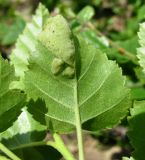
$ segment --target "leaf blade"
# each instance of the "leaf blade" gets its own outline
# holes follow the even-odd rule
[[[145,155],[144,152],[145,154],[145,142],[144,137],[145,131],[144,127],[141,127],[144,125],[145,119],[145,101],[136,101],[134,102],[134,106],[135,107],[131,108],[131,116],[128,117],[129,125],[129,133],[128,131],[129,138],[133,147],[134,147],[133,157],[136,159],[143,160]]]
[[[118,123],[120,119],[126,115],[127,111],[131,104],[129,102],[130,100],[125,98],[129,92],[129,90],[125,88],[125,81],[124,77],[122,77],[120,69],[118,69],[116,64],[107,60],[106,56],[99,51],[94,47],[88,44],[81,39],[79,39],[79,46],[83,48],[80,52],[81,65],[80,76],[78,79],[82,77],[78,82],[78,103],[81,119],[81,124],[93,118],[99,114],[99,112],[96,108],[94,113],[94,105],[90,104],[89,103],[85,106],[86,110],[81,109],[81,104],[85,99],[87,103],[88,102],[87,98],[92,92],[97,90],[98,86],[102,84],[103,85],[102,98],[104,95],[104,98],[93,102],[96,102],[92,104],[97,104],[100,100],[100,112],[103,108],[103,103],[105,103],[104,107],[104,111],[106,108],[110,109],[111,101],[104,102],[106,98],[106,96],[110,97],[110,89],[114,97],[112,104],[116,103],[121,99],[120,101],[124,101],[126,99],[127,103],[125,109],[121,111],[121,114],[117,117],[118,121],[114,121],[114,124]],[[51,66],[51,62],[54,56],[39,42],[37,45],[38,49],[36,54],[32,58],[30,62],[29,71],[26,73],[25,80],[26,91],[29,96],[35,100],[38,98],[41,98],[45,100],[46,106],[48,110],[47,117],[50,117],[45,121],[51,121],[51,126],[53,123],[53,119],[61,124],[62,122],[70,125],[68,130],[71,130],[76,124],[76,120],[74,108],[75,106],[76,100],[74,100],[74,89],[75,79],[67,79],[63,77],[56,77],[52,75],[50,70]],[[88,64],[91,64],[92,58],[94,54],[95,60],[90,70],[88,68]],[[109,79],[105,86],[102,82],[103,78],[106,83],[107,76],[109,78],[109,73],[112,74]],[[110,84],[116,82],[113,89]],[[83,74],[86,78],[83,82]],[[108,90],[103,89],[106,87],[109,86]],[[89,85],[88,81],[92,83],[90,87]],[[120,93],[121,88],[124,92]],[[97,74],[97,78],[93,75]],[[57,129],[52,127],[53,129],[58,131]],[[99,98],[99,96],[100,92],[97,94]],[[62,130],[61,130],[60,132],[66,132]],[[90,91],[89,88],[93,88]],[[50,97],[54,97],[51,100]],[[86,76],[85,71],[88,75]],[[116,76],[117,78],[112,78]],[[65,83],[66,85],[61,85]],[[46,113],[43,115],[46,116]],[[119,109],[121,110],[121,106]],[[96,84],[95,86],[92,85]],[[114,105],[117,106],[117,104]],[[49,122],[46,123],[49,124]]]
[[[16,76],[23,78],[24,74],[24,73],[27,69],[28,62],[30,54],[33,54],[33,52],[35,49],[36,38],[40,32],[41,32],[44,25],[49,14],[47,9],[40,3],[36,11],[36,13],[32,18],[32,22],[27,24],[23,32],[19,37],[17,41],[15,49],[12,52],[11,57],[10,55],[11,62],[14,66],[15,68]]]
[[[0,141],[4,144],[9,148],[13,150],[20,149],[24,147],[25,145],[30,147],[33,146],[33,142],[40,141],[41,141],[45,138],[46,132],[46,127],[33,119],[32,116],[26,109],[27,108],[24,108],[18,118],[14,123],[13,126],[12,126],[5,131],[1,133],[0,134]]]

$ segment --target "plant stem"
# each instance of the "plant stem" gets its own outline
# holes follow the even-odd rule
[[[1,143],[0,144],[0,150],[6,154],[7,156],[13,160],[22,160],[18,157],[12,152]]]
[[[81,124],[81,120],[79,111],[78,102],[78,95],[77,90],[78,92],[77,87],[77,81],[76,79],[74,90],[75,104],[76,102],[75,107],[75,112],[76,122],[76,126],[77,138],[78,142],[79,156],[79,160],[84,160],[85,159],[84,154],[83,139],[82,129]]]
[[[54,133],[53,136],[55,141],[53,142],[54,141],[49,141],[48,140],[47,145],[51,146],[59,151],[66,160],[75,160],[75,159],[68,149],[65,145],[60,136],[56,133]]]

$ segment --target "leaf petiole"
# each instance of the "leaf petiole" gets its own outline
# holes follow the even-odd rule
[[[65,145],[60,136],[56,133],[55,134],[54,132],[53,137],[55,141],[48,141],[46,144],[54,148],[59,151],[66,160],[75,160],[74,156],[72,154]]]
[[[81,123],[80,115],[79,110],[78,104],[77,89],[77,82],[75,83],[74,92],[75,102],[76,102],[75,106],[75,110],[76,124],[76,130],[78,143],[79,153],[79,160],[84,160],[85,159],[84,154],[83,138]]]

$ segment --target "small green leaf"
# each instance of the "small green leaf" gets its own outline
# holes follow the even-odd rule
[[[99,6],[101,2],[101,0],[92,0],[92,2],[95,6]]]
[[[1,56],[0,57],[0,132],[4,131],[6,129],[16,120],[18,115],[20,114],[21,110],[21,109],[24,105],[25,101],[25,96],[23,92],[22,94],[20,90],[10,90],[9,87],[10,83],[14,80],[15,80],[14,72],[14,68],[11,66],[10,65],[7,60],[3,60]]]
[[[80,23],[85,23],[91,19],[94,15],[95,13],[94,8],[90,6],[87,6],[85,7],[78,13],[77,18]]]
[[[119,46],[123,48],[127,51],[131,53],[136,55],[136,48],[138,48],[139,47],[138,40],[137,36],[133,36],[132,38],[122,41],[118,41],[117,43]],[[133,47],[130,47],[131,46]]]
[[[145,98],[145,88],[143,87],[134,87],[132,88],[131,89],[131,93],[133,101],[134,100],[144,100]]]
[[[0,134],[0,141],[6,146],[10,149],[19,157],[23,160],[31,159],[40,160],[44,160],[48,159],[59,160],[61,156],[54,148],[50,147],[45,145],[45,143],[44,139],[46,135],[46,127],[35,120],[33,118],[31,114],[24,108],[22,112],[15,123],[8,129]],[[38,101],[42,103],[37,103],[37,105],[33,106],[38,108],[44,103],[40,100]]]
[[[145,19],[145,5],[142,5],[138,10],[137,17],[140,22],[142,20]]]
[[[134,69],[136,76],[141,83],[144,84],[145,84],[145,74],[142,69],[141,67],[137,67]]]
[[[18,150],[24,147],[33,147],[33,142],[41,141],[45,138],[46,132],[46,126],[42,125],[38,122],[34,120],[31,114],[24,108],[22,111],[22,112],[18,118],[14,123],[13,126],[12,126],[5,131],[1,133],[0,134],[0,141],[6,146],[10,149],[13,150]]]
[[[128,119],[129,123],[129,134],[128,132],[129,138],[130,140],[132,145],[134,148],[133,157],[138,160],[144,160],[145,154],[145,137],[144,139],[145,133],[145,128],[143,127],[145,123],[145,101],[137,101],[134,104],[134,106],[131,110],[131,115]]]

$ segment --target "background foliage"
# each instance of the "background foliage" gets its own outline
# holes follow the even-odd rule
[[[11,63],[16,67],[16,76],[21,77],[19,83],[15,77],[15,81],[11,86],[12,90],[9,92],[13,92],[18,95],[16,100],[19,104],[19,96],[25,98],[24,94],[19,92],[24,88],[23,82],[24,80],[23,75],[27,68],[29,56],[33,53],[36,35],[42,30],[42,26],[45,21],[46,16],[50,14],[53,15],[60,13],[67,19],[73,32],[79,35],[80,38],[84,38],[89,44],[93,44],[96,48],[106,53],[108,58],[117,62],[118,66],[121,67],[123,73],[127,78],[126,86],[130,88],[132,101],[135,101],[130,113],[128,113],[129,125],[126,117],[119,123],[125,129],[130,127],[129,136],[131,140],[131,145],[126,134],[122,135],[122,129],[119,133],[121,137],[115,136],[118,132],[115,130],[107,130],[95,133],[94,140],[99,139],[105,146],[112,145],[112,143],[119,145],[122,149],[121,154],[116,156],[118,159],[123,156],[130,156],[135,147],[135,150],[133,155],[141,160],[143,160],[144,155],[143,144],[143,133],[137,132],[135,130],[141,130],[145,120],[143,117],[145,104],[144,104],[145,94],[145,76],[144,69],[145,71],[144,50],[144,25],[140,26],[139,41],[138,40],[139,23],[145,22],[145,5],[143,0],[87,0],[89,1],[77,0],[43,0],[37,1],[33,0],[29,1],[25,0],[15,0],[11,1],[7,0],[0,0],[0,51],[3,57],[6,58],[11,59]],[[21,145],[35,142],[35,135],[37,140],[42,140],[46,132],[44,124],[48,123],[48,121],[38,114],[31,117],[30,113],[33,113],[32,104],[38,106],[40,102],[43,104],[42,100],[32,101],[28,104],[24,104],[22,98],[20,108],[26,106],[16,122],[9,128],[7,133],[0,134],[0,139],[4,138],[3,142],[9,146],[7,139],[15,144],[13,137],[17,139],[22,140]],[[18,155],[24,159],[26,159],[30,152],[27,148],[23,150],[17,150],[20,146],[16,145],[9,148],[17,147],[14,150]],[[27,74],[26,81],[25,83],[28,83],[32,77],[29,72],[33,72],[34,59],[41,64],[41,58],[32,57],[30,61],[32,68]],[[37,159],[45,159],[44,149],[34,147],[30,149],[40,158]],[[41,2],[47,7],[50,13],[48,13],[41,5],[39,11],[37,11],[35,16],[33,16],[33,21],[31,22],[31,16],[37,8],[39,2]],[[23,128],[21,124],[21,118],[24,114],[28,124],[34,124],[34,126],[27,128]],[[41,93],[32,93],[33,95],[28,94],[31,98],[36,97]],[[16,44],[16,49],[13,50],[12,55],[10,54],[18,37],[20,37]],[[10,65],[5,72],[6,73],[14,69]],[[82,126],[87,130],[89,122],[88,122]],[[5,111],[0,110],[0,117],[2,120],[4,116],[1,114]],[[46,109],[44,103],[43,114],[46,115]],[[41,124],[35,120],[37,116],[40,116],[39,120]],[[21,131],[18,135],[18,131],[14,128],[21,128]],[[52,151],[60,157],[59,153],[52,149]],[[106,124],[107,120],[102,123],[103,128]],[[34,127],[40,129],[34,133]],[[28,93],[33,88],[26,88]],[[3,90],[4,85],[1,85],[0,91]],[[7,62],[2,61],[3,65],[7,65]],[[35,25],[36,22],[40,19],[39,24]],[[4,131],[4,128],[0,126],[0,130]],[[2,93],[0,97],[1,98],[5,99]],[[27,157],[22,157],[24,151],[26,156]],[[38,48],[37,54],[42,50]],[[8,94],[7,98],[13,99]],[[10,73],[9,79],[13,79]],[[93,124],[89,129],[93,130]],[[39,77],[49,78],[42,75]],[[118,121],[113,119],[112,126],[113,126],[114,121]],[[39,98],[44,98],[42,94]],[[136,137],[141,137],[139,141]],[[18,54],[21,50],[22,55]],[[23,31],[24,35],[20,35]],[[27,107],[29,108],[29,112],[27,111]],[[102,118],[98,117],[99,121]],[[28,25],[25,23],[29,21]],[[12,123],[10,122],[7,127]],[[31,54],[27,54],[28,51]],[[0,69],[3,70],[3,66]],[[17,117],[13,117],[14,120]],[[27,44],[32,44],[28,46]],[[100,57],[105,55],[100,55]]]

